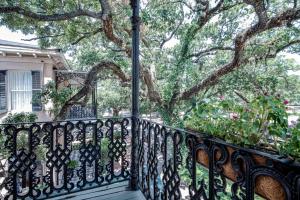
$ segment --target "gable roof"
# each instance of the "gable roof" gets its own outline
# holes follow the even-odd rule
[[[20,47],[31,48],[35,48],[40,49],[38,45],[34,45],[22,43],[16,42],[5,40],[0,39],[0,45],[3,46],[13,46]]]
[[[0,56],[23,57],[44,58],[48,58],[52,60],[56,64],[59,69],[64,69],[68,68],[68,64],[63,54],[60,49],[48,49],[40,48],[39,46],[35,45],[27,44],[16,42],[11,41],[3,40],[0,39]]]

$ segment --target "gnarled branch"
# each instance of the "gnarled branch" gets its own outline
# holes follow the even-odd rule
[[[56,120],[59,119],[64,119],[66,116],[68,108],[73,104],[79,104],[82,102],[86,103],[86,102],[88,98],[87,98],[92,92],[95,87],[97,79],[98,79],[99,75],[99,73],[106,69],[112,71],[113,74],[118,77],[123,84],[128,82],[132,79],[124,72],[123,72],[119,65],[113,62],[109,61],[103,61],[92,67],[92,68],[88,73],[85,80],[82,88],[73,96],[67,101],[65,103],[62,107],[59,113],[55,118]]]
[[[72,41],[72,45],[76,45],[77,44],[82,40],[93,35],[95,35],[103,30],[102,28],[99,28],[91,32],[82,33],[84,34],[78,38],[73,42]]]
[[[225,47],[219,46],[217,47],[213,47],[200,51],[196,53],[191,54],[187,56],[188,58],[197,57],[208,54],[209,53],[216,51],[232,51],[236,50],[232,47]]]
[[[228,63],[223,66],[219,69],[214,72],[204,80],[180,94],[178,100],[186,100],[199,92],[209,86],[213,86],[213,85],[217,84],[221,77],[231,72],[237,68],[242,64],[248,62],[247,59],[242,59],[243,50],[244,50],[246,42],[251,38],[256,35],[265,31],[273,28],[280,27],[290,22],[295,20],[300,19],[300,9],[289,9],[284,12],[277,15],[271,18],[266,22],[259,21],[254,25],[249,28],[244,32],[238,35],[235,40],[235,49],[234,58]]]
[[[263,0],[244,0],[245,3],[251,5],[254,9],[256,13],[256,14],[258,17],[259,23],[261,23],[262,24],[267,22],[268,18],[265,4]]]
[[[102,13],[100,12],[95,12],[87,10],[80,9],[69,12],[64,13],[60,14],[56,13],[47,15],[43,14],[36,13],[26,9],[19,6],[0,6],[0,13],[13,13],[18,14],[31,18],[35,20],[42,21],[59,21],[68,20],[76,17],[85,16],[94,18],[101,19],[102,15]]]
[[[113,19],[109,13],[108,12],[108,17],[105,19],[103,19],[103,30],[105,35],[108,40],[112,42],[118,47],[125,50],[126,55],[130,58],[132,53],[132,49],[130,46],[126,45],[124,41],[119,37],[115,34],[113,24]],[[155,88],[154,80],[151,73],[148,68],[144,65],[142,64],[140,65],[141,69],[141,77],[147,87],[148,97],[153,101],[160,104],[162,101],[158,91]],[[107,0],[102,0],[103,1],[102,3],[106,3],[106,7],[110,9],[110,7]],[[126,31],[126,28],[125,30],[126,32],[131,35],[131,31]],[[105,10],[104,6],[103,8],[102,6],[102,10]]]

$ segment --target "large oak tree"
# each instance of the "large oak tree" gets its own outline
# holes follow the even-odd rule
[[[142,96],[154,104],[158,110],[169,116],[175,116],[183,102],[190,102],[202,96],[223,93],[229,90],[243,99],[243,92],[263,91],[263,85],[269,85],[272,81],[268,77],[262,81],[261,74],[272,71],[273,76],[282,75],[282,80],[286,80],[286,71],[293,63],[286,65],[278,54],[282,52],[298,52],[300,40],[299,31],[300,8],[295,0],[150,0],[142,0],[141,7],[141,62]],[[102,74],[106,73],[117,78],[124,87],[130,87],[131,27],[130,20],[131,12],[129,0],[32,0],[5,0],[0,2],[0,22],[13,30],[21,30],[25,33],[34,33],[42,46],[46,47],[51,46],[59,47],[70,53],[77,63],[95,64],[89,70],[85,83],[81,90],[66,102],[58,117],[62,118],[69,105],[85,100],[90,95],[96,79]]]

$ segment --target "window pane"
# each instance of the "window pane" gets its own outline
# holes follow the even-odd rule
[[[8,75],[10,88],[11,96],[11,109],[17,111],[23,111],[28,112],[32,111],[32,107],[31,103],[32,97],[32,76],[30,71],[8,71]]]
[[[42,90],[33,90],[32,93],[32,98],[33,96],[32,103],[32,110],[35,111],[41,111],[42,109],[42,104],[40,95],[41,91]]]
[[[5,73],[4,73],[0,71],[0,84],[4,84],[5,82]]]
[[[41,77],[40,71],[32,71],[32,89],[41,89],[41,79],[40,75]]]
[[[5,73],[0,71],[0,110],[6,110],[7,105],[6,98],[6,92],[5,77]]]
[[[42,109],[42,105],[40,96],[41,90],[41,75],[40,71],[32,71],[32,103],[32,110],[35,111],[41,111]]]

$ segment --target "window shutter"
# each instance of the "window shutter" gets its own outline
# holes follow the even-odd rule
[[[6,77],[5,79],[6,72],[4,71],[0,71],[0,111],[4,111],[7,110],[7,103],[6,88]]]
[[[42,104],[40,95],[41,91],[41,72],[39,71],[32,71],[32,99],[33,97],[32,106],[32,110],[35,111],[41,111],[42,109]]]

